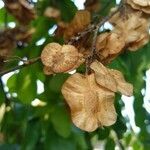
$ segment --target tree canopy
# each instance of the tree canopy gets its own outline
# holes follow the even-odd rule
[[[144,106],[145,101],[146,81],[146,73],[150,66],[149,22],[150,8],[150,0],[122,0],[119,5],[113,0],[85,0],[83,11],[78,9],[73,0],[2,0],[0,8],[0,150],[84,150],[99,149],[112,150],[117,149],[122,150],[130,148],[134,150],[146,150],[150,149],[150,114]],[[132,121],[130,118],[130,113],[125,115],[123,111],[127,109],[126,102],[133,100],[133,106],[134,116]],[[139,129],[137,133],[132,125],[133,120]]]

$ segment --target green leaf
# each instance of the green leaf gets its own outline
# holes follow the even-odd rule
[[[115,143],[113,139],[109,138],[108,138],[105,145],[105,150],[114,150],[115,148]]]
[[[11,76],[7,81],[7,85],[9,89],[10,94],[11,93],[16,92],[17,76],[17,74],[15,74]]]
[[[78,130],[78,131],[73,133],[73,138],[77,145],[77,149],[85,150],[89,149],[88,148],[85,138],[84,132]]]
[[[125,145],[126,147],[130,145],[132,138],[133,135],[130,133],[126,133],[125,135],[125,139],[124,142],[125,140]]]
[[[147,150],[145,149],[144,149],[142,144],[139,140],[135,140],[132,145],[132,148],[135,150]]]
[[[32,78],[29,74],[23,77],[25,78],[22,80],[22,84],[23,84],[18,90],[18,97],[22,103],[29,104],[30,104],[33,99],[34,101],[34,99],[36,95],[36,84],[33,80],[32,82]]]
[[[63,138],[59,136],[58,137],[58,133],[57,135],[55,131],[50,125],[48,129],[46,132],[45,146],[44,150],[76,150],[76,143],[70,138]]]
[[[98,139],[101,140],[102,140],[108,137],[110,132],[111,131],[107,128],[102,128],[104,129],[99,129],[98,132]]]
[[[30,69],[34,66],[30,67],[29,67],[22,70],[18,73],[13,75],[8,79],[7,84],[10,93],[17,93],[18,98],[22,103],[26,104],[30,104],[31,102],[31,101],[35,99],[37,94],[37,86],[36,81],[37,81],[36,77],[32,71],[32,69]]]
[[[65,81],[69,76],[68,74],[57,74],[53,77],[52,78],[49,83],[49,87],[51,91],[56,93],[60,93],[61,89],[62,86]]]
[[[57,2],[55,1],[53,1],[52,5],[53,5],[58,8],[61,12],[61,16],[64,21],[68,22],[74,17],[75,13],[77,10],[77,9],[74,3],[70,0],[57,0]]]
[[[101,7],[100,14],[104,16],[108,15],[108,12],[110,12],[110,9],[116,5],[116,1],[114,0],[108,1],[110,0],[100,0]]]
[[[0,144],[0,149],[3,150],[19,150],[20,149],[19,145],[15,144],[2,144],[1,146]]]
[[[22,145],[22,150],[31,150],[35,149],[36,144],[38,140],[38,138],[40,134],[40,123],[38,119],[36,118],[28,122],[26,131],[24,139]]]
[[[54,108],[52,109],[54,109],[51,114],[51,120],[55,130],[56,130],[57,133],[63,137],[65,137],[65,138],[70,136],[71,132],[71,123],[69,118],[68,113],[64,107],[62,106],[53,106]]]

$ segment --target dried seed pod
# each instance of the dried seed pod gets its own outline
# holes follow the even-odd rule
[[[54,74],[54,73],[51,69],[50,67],[44,66],[43,71],[45,75],[50,75]]]
[[[72,71],[79,67],[79,66],[85,62],[85,57],[84,59],[83,54],[79,53],[79,57],[78,60],[75,65],[72,69],[67,71],[68,72]]]
[[[100,86],[95,82],[95,78],[93,74],[86,76],[77,73],[68,78],[68,79],[64,84],[62,88],[62,93],[68,104],[71,110],[71,114],[72,120],[75,125],[81,129],[86,131],[91,132],[102,126],[109,126],[115,123],[117,118],[116,113],[114,106],[114,93]]]
[[[8,29],[7,32],[11,32],[10,33],[14,38],[16,42],[21,41],[23,43],[27,43],[31,41],[32,37],[32,36],[35,32],[35,28],[33,28],[29,29],[25,27],[16,27],[12,29]]]
[[[107,68],[102,64],[97,61],[96,61],[92,63],[90,67],[91,67],[91,69],[95,72],[95,76],[97,83],[103,87],[104,87],[110,90],[110,91],[117,92],[117,88],[115,79],[113,78],[108,69],[109,68]]]
[[[113,32],[118,34],[119,35],[124,38],[126,46],[129,50],[134,51],[145,45],[149,40],[149,31],[148,33],[149,27],[149,23],[147,19],[143,17],[141,13],[139,12],[135,12],[131,11],[125,18],[120,17],[119,13],[110,20],[110,21],[115,27],[113,31]]]
[[[123,75],[120,71],[112,69],[109,69],[109,71],[112,76],[115,80],[116,82],[117,90],[122,94],[128,96],[132,96],[133,94],[133,86],[129,83],[126,82]]]
[[[67,39],[77,34],[77,33],[82,31],[83,30],[90,24],[91,20],[91,16],[89,12],[90,11],[84,10],[81,10],[77,11],[77,12],[74,17],[70,24],[68,26],[64,34],[64,38]]]
[[[148,0],[127,0],[126,2],[134,9],[142,11],[147,14],[150,14],[150,1]]]
[[[57,73],[61,72],[65,72],[73,68],[76,64],[79,58],[79,54],[77,49],[74,46],[70,45],[65,45],[61,46],[60,44],[56,43],[51,43],[47,45],[46,45],[42,52],[41,57],[41,59],[44,65],[52,69],[51,70],[51,71]]]
[[[74,36],[78,33],[82,31],[90,24],[91,20],[91,15],[89,11],[85,10],[80,10],[78,11],[77,11],[72,21],[69,23],[60,22],[59,20],[58,25],[58,27],[56,31],[56,35],[59,36],[63,36],[66,41],[70,39],[70,38]]]
[[[128,96],[132,96],[133,92],[133,86],[129,83],[126,82],[121,72],[116,70],[106,68],[106,67],[99,62],[97,61],[96,61],[92,63],[90,67],[91,67],[91,68],[95,73],[95,78],[97,83],[101,86],[105,88],[110,90],[111,91],[115,92],[119,91],[122,94]]]
[[[106,58],[110,56],[108,55],[113,55],[117,54],[116,55],[121,52],[125,45],[124,37],[123,39],[119,34],[111,32],[111,33],[106,32],[101,34],[97,37],[96,46],[96,52],[98,56],[102,59],[106,59]]]
[[[51,18],[55,18],[56,19],[60,18],[60,11],[58,9],[51,7],[47,7],[44,13],[45,16]]]
[[[128,49],[131,51],[135,51],[145,45],[150,41],[150,37],[148,32],[147,34],[145,34],[141,35],[140,39],[139,39],[136,41],[128,45]]]
[[[30,21],[36,18],[36,14],[34,8],[30,5],[28,1],[24,0],[14,0],[16,1],[8,0],[3,1],[5,2],[6,9],[15,17],[16,17],[16,18],[19,22],[20,23],[24,25],[29,24]]]

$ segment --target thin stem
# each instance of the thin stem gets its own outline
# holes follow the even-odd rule
[[[116,11],[115,11],[109,15],[107,16],[103,19],[97,24],[94,26],[94,34],[93,38],[92,47],[91,46],[92,50],[91,53],[86,60],[86,66],[87,64],[86,69],[86,74],[90,73],[90,65],[93,61],[95,58],[94,57],[96,53],[95,50],[96,52],[96,40],[98,33],[100,27],[104,25],[105,21],[106,22],[111,18],[118,12],[120,11],[123,5],[123,3],[121,3]]]
[[[33,64],[37,62],[42,58],[38,57],[37,58],[29,59],[31,60],[24,61],[23,65],[16,66],[13,68],[6,70],[5,70],[1,72],[0,73],[0,77],[8,73],[12,72],[16,70],[21,69],[28,66]]]
[[[5,56],[6,59],[7,57],[7,59],[3,61],[5,63],[13,61],[19,61],[17,60],[24,62],[26,61],[21,58],[22,57],[16,56]]]
[[[82,38],[87,34],[90,32],[92,32],[94,29],[94,31],[97,30],[97,26],[99,26],[99,28],[112,17],[118,12],[120,11],[123,5],[122,1],[118,7],[118,9],[109,15],[105,17],[102,21],[98,22],[98,24],[92,24],[87,27],[84,31],[80,32],[75,36],[70,39],[67,43],[69,44],[73,44],[73,43],[78,41]]]
[[[69,44],[73,44],[73,43],[78,41],[82,38],[87,34],[90,32],[92,32],[92,31],[95,27],[96,26],[92,24],[88,26],[84,31],[80,32],[75,36],[74,36],[66,43]]]

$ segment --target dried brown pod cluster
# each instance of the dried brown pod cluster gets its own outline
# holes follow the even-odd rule
[[[75,125],[81,129],[86,131],[91,132],[95,130],[99,127],[105,126],[109,126],[115,123],[116,121],[117,115],[115,110],[114,105],[115,92],[119,91],[124,94],[130,96],[132,95],[133,89],[132,85],[128,83],[126,83],[121,72],[114,70],[112,70],[108,69],[98,62],[94,62],[91,64],[91,68],[95,72],[89,75],[84,75],[77,73],[68,78],[68,79],[64,84],[62,88],[62,93],[68,104],[71,110],[71,114],[72,120]]]
[[[121,53],[123,52],[125,48],[131,51],[135,51],[142,47],[149,42],[150,37],[149,34],[149,25],[150,27],[149,19],[141,12],[132,10],[132,9],[127,6],[125,11],[119,11],[109,19],[109,21],[113,26],[113,27],[112,31],[103,33],[98,36],[97,35],[96,46],[96,54],[99,58],[101,62],[105,63],[109,63]]]
[[[147,43],[148,43],[149,39],[149,23],[148,19],[143,16],[140,12],[136,12],[130,11],[125,17],[121,17],[121,15],[122,14],[118,13],[113,17],[112,17],[110,21],[114,26],[114,30],[112,32],[116,33],[120,36],[125,40],[125,44],[128,49],[132,51],[138,50],[139,48],[143,46]]]
[[[19,21],[19,23],[24,25],[29,24],[30,21],[36,18],[36,14],[34,8],[30,5],[28,1],[24,0],[7,0],[3,1],[5,2],[6,9]]]
[[[142,11],[143,12],[147,14],[150,14],[150,1],[148,0],[126,0],[126,1],[133,9]]]
[[[61,46],[60,44],[56,43],[51,43],[47,45],[46,45],[42,52],[41,57],[41,59],[45,67],[45,69],[44,69],[46,74],[51,74],[55,73],[66,72],[76,68],[83,61],[80,60],[84,59],[81,57],[83,57],[74,46],[70,45],[65,45]]]
[[[114,105],[115,93],[118,92],[123,95],[130,96],[133,94],[133,86],[125,81],[123,74],[117,70],[107,68],[105,65],[115,58],[120,54],[127,49],[131,51],[136,51],[147,43],[149,42],[149,23],[148,16],[144,13],[147,13],[149,5],[149,1],[133,0],[126,0],[125,7],[117,8],[118,11],[113,12],[110,18],[98,23],[102,24],[108,20],[113,26],[112,30],[108,31],[98,34],[97,26],[94,24],[91,25],[91,15],[96,7],[95,8],[97,1],[89,0],[85,1],[86,10],[81,10],[77,11],[74,17],[70,23],[65,23],[61,21],[60,14],[56,11],[49,11],[49,15],[57,20],[59,26],[57,30],[56,35],[62,35],[64,39],[67,44],[63,45],[56,43],[51,43],[47,45],[43,50],[41,56],[42,63],[44,64],[44,72],[48,75],[56,73],[68,72],[79,67],[81,64],[85,63],[86,67],[86,71],[85,75],[77,73],[70,76],[66,81],[62,87],[62,93],[71,110],[71,117],[74,124],[81,129],[86,131],[91,132],[95,130],[99,127],[105,126],[109,126],[115,123],[117,117]],[[133,8],[133,2],[135,6]],[[48,8],[47,11],[48,14]]]

